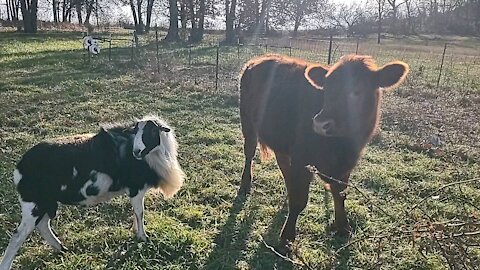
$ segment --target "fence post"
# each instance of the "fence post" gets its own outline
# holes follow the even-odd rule
[[[193,46],[189,45],[188,50],[188,65],[191,66],[191,59],[192,47]]]
[[[139,39],[136,31],[134,31],[134,35],[135,45],[137,49],[139,46]]]
[[[112,47],[112,34],[110,34],[109,43],[109,61],[111,61]]]
[[[443,52],[442,57],[439,73],[439,75],[437,81],[437,89],[439,86],[440,81],[442,73],[442,72],[444,61],[446,51],[447,47],[447,43],[445,43]]]
[[[215,89],[217,92],[218,88],[219,66],[219,46],[217,43],[216,50],[216,61],[215,78]]]
[[[355,53],[357,56],[358,52],[359,44],[359,39],[361,38],[357,37],[356,44],[356,49]]]
[[[333,38],[333,31],[330,31],[329,45],[328,56],[328,60],[327,62],[329,66],[331,63],[331,58]]]
[[[241,59],[240,58],[240,41],[238,38],[237,47],[237,60]]]
[[[292,39],[290,36],[289,41],[289,56],[292,56]]]
[[[155,31],[156,45],[156,55],[157,69],[157,73],[161,72],[160,71],[159,56],[159,44],[158,31],[158,27],[156,23],[155,27]]]
[[[135,61],[134,60],[134,49],[135,35],[135,31],[134,31],[132,36],[131,47],[131,62]]]

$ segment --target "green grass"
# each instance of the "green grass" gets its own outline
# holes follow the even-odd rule
[[[253,193],[245,199],[236,195],[243,165],[242,140],[238,109],[238,95],[234,79],[222,82],[219,89],[215,91],[210,68],[199,68],[215,60],[214,49],[205,48],[195,49],[191,68],[188,64],[188,50],[165,45],[161,45],[162,58],[160,75],[155,73],[156,65],[147,41],[140,55],[146,62],[129,63],[129,50],[119,51],[111,63],[104,51],[88,63],[81,48],[81,33],[45,33],[34,36],[2,33],[0,44],[0,193],[0,253],[6,248],[10,236],[20,220],[19,207],[11,176],[15,163],[28,148],[45,139],[79,133],[96,132],[100,123],[127,119],[154,112],[165,118],[175,127],[180,146],[180,162],[187,175],[185,186],[172,200],[164,201],[159,195],[151,193],[146,196],[146,228],[150,237],[148,243],[138,243],[133,240],[131,207],[127,198],[122,197],[92,208],[62,206],[52,226],[70,251],[63,255],[54,254],[35,232],[23,246],[14,264],[15,269],[302,269],[278,257],[265,247],[261,239],[274,246],[286,215],[286,192],[280,172],[274,162],[256,162]],[[382,131],[367,148],[351,179],[373,202],[351,188],[346,203],[350,222],[355,231],[350,240],[332,236],[327,228],[333,218],[331,197],[317,178],[312,184],[309,204],[299,220],[297,247],[301,257],[311,268],[364,269],[375,267],[386,269],[448,269],[447,261],[439,248],[426,238],[382,239],[363,237],[387,233],[399,228],[407,230],[430,218],[436,221],[446,221],[454,219],[479,221],[480,183],[471,183],[442,190],[440,197],[427,200],[405,216],[405,220],[392,220],[389,216],[398,217],[412,205],[447,183],[480,177],[479,151],[479,93],[470,87],[433,89],[428,82],[414,81],[385,97]],[[237,70],[247,58],[259,54],[261,50],[244,48],[238,59],[236,48],[223,48],[225,67],[221,75],[235,77],[231,70]],[[425,141],[438,132],[444,142],[441,153],[422,146]],[[474,247],[467,250],[472,265],[479,264],[480,250]],[[467,240],[479,246],[478,236]],[[387,211],[388,215],[373,207],[372,203]],[[300,51],[298,56],[309,55],[309,51]],[[391,57],[401,53],[392,49]]]

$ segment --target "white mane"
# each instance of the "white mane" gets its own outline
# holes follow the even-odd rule
[[[145,156],[145,160],[150,167],[152,169],[160,176],[164,179],[158,183],[158,188],[165,198],[171,198],[182,186],[184,181],[185,175],[180,166],[177,160],[177,152],[178,146],[173,129],[164,121],[156,116],[151,115],[143,117],[140,121],[146,121],[150,120],[170,129],[170,132],[160,132],[160,145],[153,149],[150,153]]]

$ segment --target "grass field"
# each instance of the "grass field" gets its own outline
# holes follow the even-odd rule
[[[159,195],[148,194],[146,198],[146,224],[149,242],[139,244],[133,239],[131,206],[125,197],[91,208],[62,206],[52,226],[70,251],[63,255],[53,253],[35,232],[23,246],[14,263],[14,269],[330,269],[475,269],[480,263],[480,183],[476,181],[441,188],[448,183],[480,178],[480,73],[471,73],[467,84],[436,88],[429,81],[411,80],[396,91],[385,96],[381,131],[368,146],[350,181],[363,193],[351,188],[345,203],[354,232],[350,238],[339,238],[329,233],[328,224],[333,220],[332,199],[318,179],[312,182],[309,205],[302,214],[298,226],[297,251],[290,262],[281,258],[266,248],[262,240],[274,247],[287,212],[285,186],[275,162],[256,162],[253,192],[247,198],[237,196],[243,158],[238,105],[238,92],[234,83],[223,83],[216,92],[211,81],[205,82],[201,78],[211,78],[211,74],[193,74],[197,69],[162,63],[160,75],[156,73],[151,53],[141,56],[143,63],[131,64],[126,50],[125,61],[108,62],[105,55],[85,62],[78,33],[43,33],[33,37],[10,33],[1,33],[0,54],[0,252],[4,251],[11,235],[20,220],[17,197],[11,177],[16,161],[31,146],[45,139],[80,133],[95,132],[101,123],[121,120],[153,113],[167,119],[176,130],[180,146],[180,162],[188,177],[185,186],[172,200],[164,201]],[[385,47],[392,59],[409,48],[415,57],[425,57],[423,44]],[[232,69],[239,69],[240,60],[233,57],[224,59],[236,59]],[[164,53],[175,48],[162,45],[161,49]],[[478,48],[480,44],[469,41],[469,46]],[[431,45],[441,52],[442,44]],[[206,63],[215,58],[206,55]],[[478,232],[468,237],[464,232]]]

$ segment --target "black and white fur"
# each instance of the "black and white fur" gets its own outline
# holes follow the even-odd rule
[[[177,144],[173,130],[165,122],[154,116],[148,116],[142,119],[128,123],[105,126],[95,135],[81,135],[38,144],[25,153],[13,173],[13,180],[18,191],[22,214],[22,220],[9,242],[0,265],[0,270],[6,270],[10,268],[18,250],[31,232],[36,228],[44,239],[55,249],[62,252],[66,250],[50,227],[50,220],[55,217],[59,203],[72,205],[93,205],[107,201],[114,197],[125,194],[129,196],[135,215],[136,238],[145,241],[147,237],[144,227],[144,195],[149,189],[156,188],[167,198],[171,197],[183,186],[184,174],[177,160]]]

